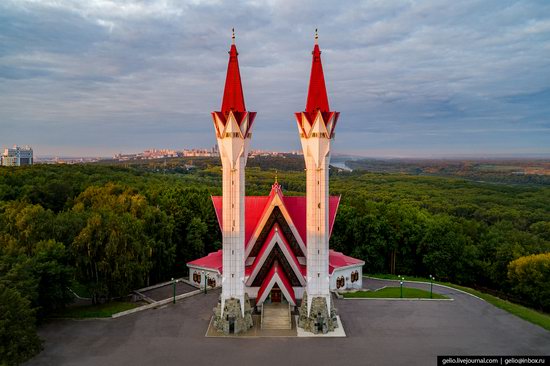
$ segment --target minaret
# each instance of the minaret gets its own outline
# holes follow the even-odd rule
[[[305,111],[296,113],[297,123],[306,166],[307,240],[307,318],[318,314],[311,314],[311,308],[315,298],[325,299],[327,310],[325,318],[331,314],[331,309],[329,283],[329,221],[328,217],[329,209],[329,166],[331,141],[334,137],[334,129],[340,113],[330,111],[321,60],[321,52],[318,45],[318,36],[316,30],[310,81]]]
[[[229,60],[221,110],[212,113],[223,170],[223,185],[222,228],[223,272],[220,315],[222,319],[227,306],[235,309],[236,304],[230,305],[226,302],[231,299],[239,300],[242,317],[245,317],[245,293],[244,289],[245,259],[245,169],[251,136],[251,130],[256,113],[246,111],[238,61],[238,53],[235,44],[235,35],[233,30],[232,43],[229,53]]]

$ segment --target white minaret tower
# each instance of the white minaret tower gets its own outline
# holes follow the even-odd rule
[[[306,166],[307,236],[307,316],[310,317],[311,305],[315,297],[326,298],[328,315],[330,313],[329,264],[329,221],[328,217],[329,209],[329,169],[331,140],[334,136],[334,129],[340,112],[330,112],[321,60],[321,52],[317,43],[318,36],[316,29],[311,72],[306,108],[304,112],[295,113]]]
[[[226,299],[239,299],[243,318],[245,310],[244,304],[245,296],[244,286],[245,266],[245,169],[251,136],[251,130],[256,112],[247,112],[245,106],[238,62],[238,54],[235,44],[235,35],[233,31],[233,41],[229,53],[229,61],[221,111],[212,113],[223,170],[223,203],[222,210],[223,214],[222,223],[223,276],[222,281],[221,308],[222,318]]]

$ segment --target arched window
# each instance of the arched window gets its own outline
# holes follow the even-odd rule
[[[352,283],[358,281],[359,279],[359,273],[356,269],[356,271],[352,272],[350,278],[351,276],[351,281]]]
[[[193,274],[193,281],[196,283],[200,284],[201,282],[201,276],[200,272],[195,271]]]

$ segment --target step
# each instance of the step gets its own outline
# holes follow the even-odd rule
[[[292,325],[290,314],[289,307],[288,305],[271,304],[269,305],[264,305],[263,310],[262,321],[261,325],[262,329],[291,329]]]

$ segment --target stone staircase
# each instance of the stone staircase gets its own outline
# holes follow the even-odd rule
[[[279,303],[274,303],[270,304],[262,304],[262,310],[261,329],[292,329],[291,313],[289,304]]]

